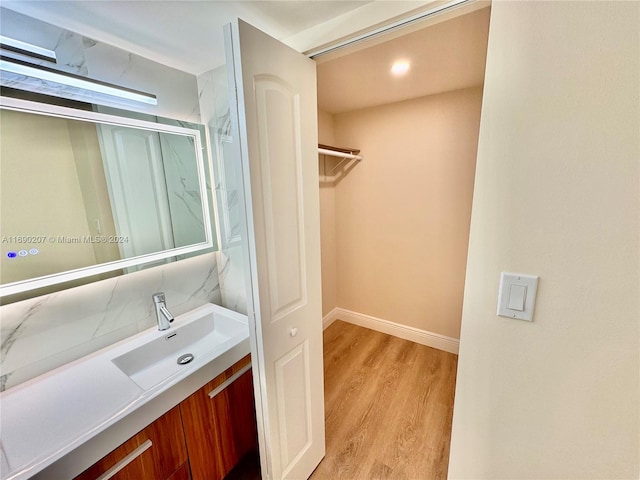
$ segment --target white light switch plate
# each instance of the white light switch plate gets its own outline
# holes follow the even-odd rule
[[[538,276],[501,272],[498,302],[497,315],[521,320],[532,321],[538,282]],[[523,293],[524,287],[524,303],[522,311],[518,308],[522,303],[520,298],[510,298],[513,293],[517,293],[518,297]],[[517,308],[509,308],[510,306]]]

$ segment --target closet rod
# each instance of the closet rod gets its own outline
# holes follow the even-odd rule
[[[362,156],[349,153],[345,153],[324,148],[318,148],[318,153],[320,154],[327,155],[344,158],[349,159],[362,160]]]

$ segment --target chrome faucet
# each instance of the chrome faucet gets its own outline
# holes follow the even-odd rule
[[[166,306],[165,300],[165,296],[164,292],[159,292],[152,295],[155,306],[157,322],[158,326],[158,330],[162,331],[166,330],[170,328],[170,323],[174,321],[174,317],[168,310]]]

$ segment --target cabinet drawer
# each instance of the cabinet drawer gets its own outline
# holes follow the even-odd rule
[[[187,454],[181,422],[179,407],[175,407],[150,425],[97,462],[74,479],[77,480],[168,480],[182,480],[189,479],[189,471],[187,461]],[[186,468],[186,476],[179,472]]]
[[[180,404],[186,441],[188,449],[192,476],[193,480],[221,480],[239,461],[244,455],[257,446],[257,439],[252,377],[250,368],[250,357],[248,356],[239,362],[189,397]],[[228,385],[224,383],[230,380],[235,380]]]

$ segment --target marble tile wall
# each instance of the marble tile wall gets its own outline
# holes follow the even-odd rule
[[[245,230],[242,223],[242,205],[240,201],[242,193],[241,173],[238,160],[235,156],[232,147],[233,138],[231,129],[229,92],[226,67],[224,65],[198,76],[198,85],[202,122],[209,127],[215,182],[215,190],[217,198],[221,248],[217,253],[222,303],[224,307],[247,314],[247,298],[244,271],[244,262],[242,242],[242,234]]]
[[[13,387],[36,376],[116,342],[154,325],[155,321],[151,295],[158,291],[166,292],[168,308],[175,316],[208,302],[224,305],[219,279],[218,253],[209,253],[183,260],[0,307],[0,391]],[[1,28],[4,35],[38,44],[56,51],[59,61],[57,68],[124,86],[157,94],[158,106],[128,106],[114,101],[105,105],[201,124],[198,84],[196,77],[16,13],[3,9],[0,13]],[[236,285],[244,282],[227,282],[226,304],[239,311],[245,309]],[[45,93],[66,97],[71,94],[57,85],[37,84],[32,88]],[[224,270],[242,274],[242,265],[230,267],[230,256],[222,256]],[[219,111],[224,110],[224,98],[218,95]],[[12,80],[3,77],[2,84],[9,85]],[[18,88],[26,88],[23,81]]]
[[[54,69],[157,95],[158,102],[156,106],[139,103],[99,94],[79,91],[70,87],[63,87],[59,84],[4,72],[0,76],[0,85],[120,108],[187,121],[200,122],[196,78],[195,76],[169,67],[117,48],[23,15],[4,8],[0,8],[0,29],[5,36],[40,46],[56,52],[57,64],[29,59],[32,63],[42,64]],[[19,58],[25,57],[3,51],[3,55]]]
[[[11,387],[153,326],[156,322],[152,294],[159,291],[166,292],[167,306],[175,317],[206,303],[221,303],[216,254],[212,253],[168,264],[7,305],[0,307],[0,374],[0,391]]]

